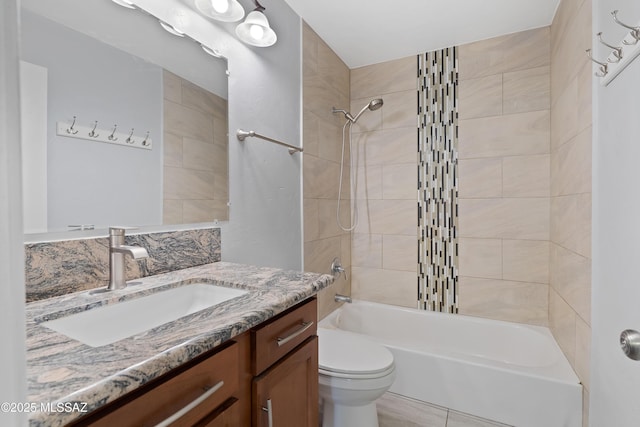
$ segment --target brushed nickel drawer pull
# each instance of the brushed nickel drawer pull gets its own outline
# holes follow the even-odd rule
[[[163,421],[157,424],[155,427],[166,427],[173,423],[180,418],[211,396],[216,392],[224,385],[224,381],[221,381],[212,387],[207,389],[204,393]]]
[[[288,336],[284,338],[280,337],[277,338],[277,344],[279,347],[286,344],[310,328],[314,323],[313,321],[308,321],[310,322],[304,322],[302,323],[300,328]]]
[[[266,412],[267,412],[268,416],[268,427],[273,427],[273,420],[272,403],[271,399],[268,399],[267,402],[267,407],[262,407],[261,409]]]

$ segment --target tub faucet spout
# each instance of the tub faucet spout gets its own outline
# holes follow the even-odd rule
[[[109,283],[106,290],[111,290],[122,289],[126,287],[125,272],[125,255],[129,255],[136,259],[141,259],[149,257],[147,250],[144,247],[124,245],[125,237],[125,229],[118,227],[110,227],[109,232],[109,264],[110,268]]]

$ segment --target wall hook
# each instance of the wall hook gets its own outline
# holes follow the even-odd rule
[[[608,59],[608,62],[615,63],[619,62],[622,58],[622,52],[623,50],[621,46],[616,47],[612,45],[609,44],[602,39],[602,32],[598,32],[597,35],[599,42],[605,46],[613,50],[612,53],[614,57],[614,59]]]
[[[600,65],[599,69],[600,73],[596,73],[594,74],[598,77],[604,77],[608,72],[608,64],[604,62],[601,62],[597,60],[592,57],[592,50],[587,48],[586,53],[590,60],[599,65]]]
[[[127,139],[126,140],[127,143],[131,144],[135,142],[132,138],[132,136],[134,132],[134,128],[132,128],[130,133]]]
[[[70,134],[74,134],[74,135],[78,133],[78,130],[74,128],[76,120],[76,116],[73,116],[73,121],[70,127],[68,128],[67,128],[66,132]]]
[[[115,137],[115,133],[117,128],[117,124],[115,124],[112,132],[111,135],[108,136],[108,139],[111,141],[115,141],[119,138]]]
[[[97,119],[94,124],[94,125],[93,129],[89,132],[88,136],[93,138],[97,138],[99,135],[100,134],[96,133],[96,130],[98,122]]]
[[[628,45],[633,45],[637,44],[638,41],[640,41],[640,26],[635,26],[637,27],[630,26],[620,21],[617,16],[618,10],[615,10],[611,12],[611,13],[615,22],[625,28],[631,30],[630,32],[631,36],[636,40],[633,42],[628,42],[625,40],[623,40],[623,44]]]
[[[149,144],[148,140],[150,133],[150,131],[147,131],[146,135],[144,139],[141,144],[144,146],[148,146]]]

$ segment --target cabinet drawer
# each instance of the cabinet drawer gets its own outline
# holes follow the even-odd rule
[[[317,298],[312,298],[284,312],[252,330],[251,334],[253,347],[252,364],[253,375],[258,375],[309,337],[315,335],[317,331]]]
[[[139,390],[145,394],[131,398],[123,397],[124,403],[116,401],[111,406],[112,410],[98,419],[88,419],[80,425],[103,426],[154,426],[163,421],[206,394],[210,395],[196,405],[189,411],[169,425],[178,426],[193,425],[226,401],[238,390],[239,375],[238,366],[238,346],[235,342],[231,345],[150,389]],[[213,388],[217,389],[214,393]]]

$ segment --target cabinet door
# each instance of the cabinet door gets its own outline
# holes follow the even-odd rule
[[[253,380],[252,397],[253,413],[253,427],[317,427],[318,423],[318,340],[317,336],[313,336],[291,352],[268,370]]]

